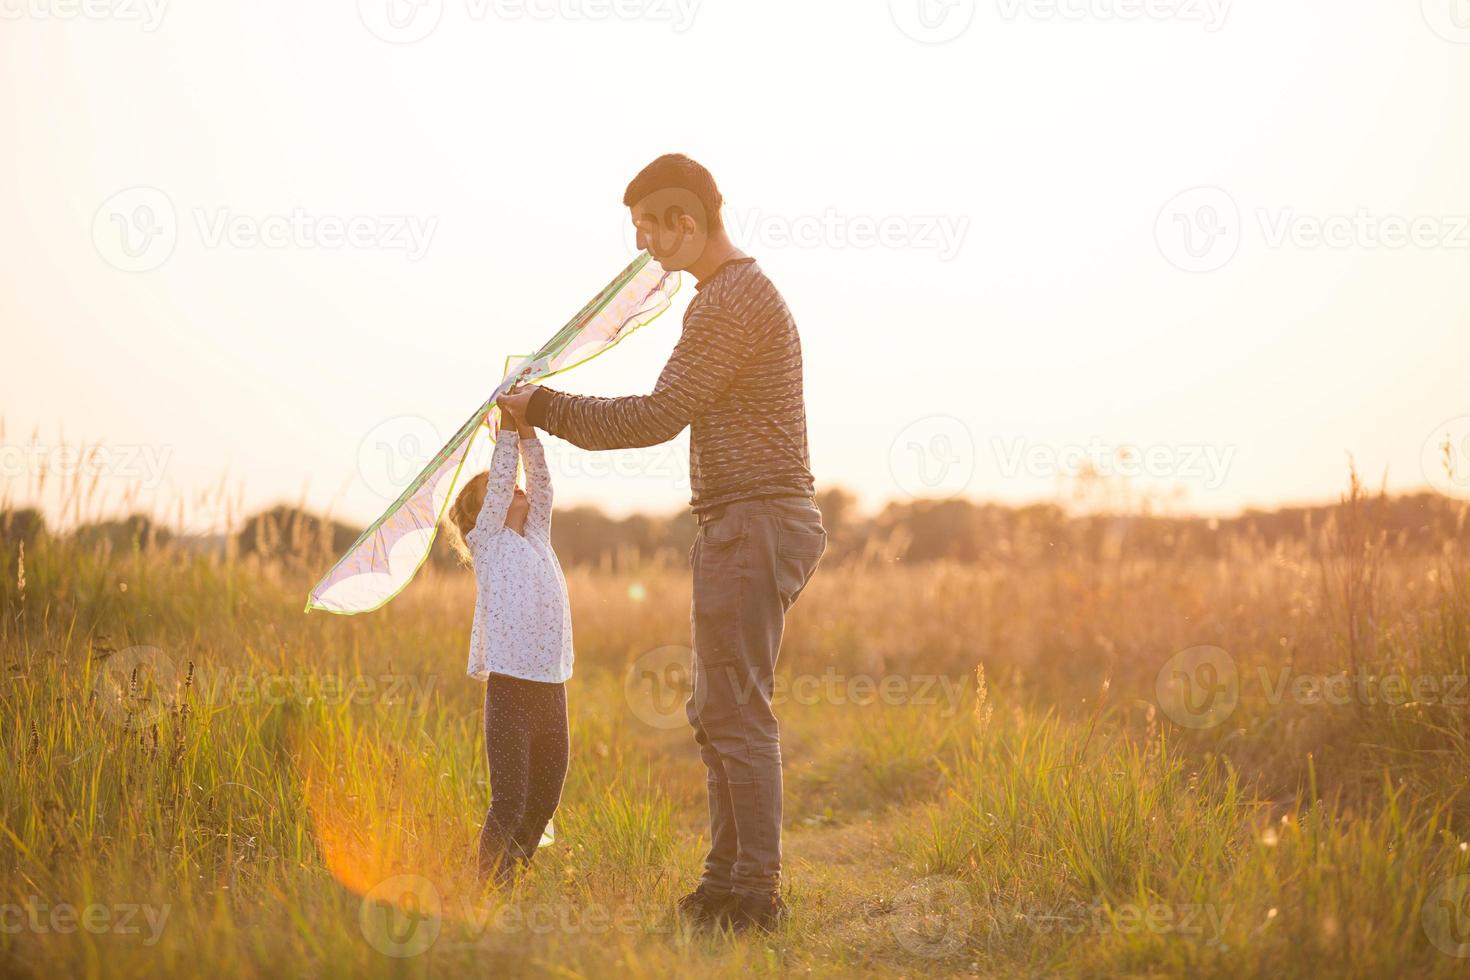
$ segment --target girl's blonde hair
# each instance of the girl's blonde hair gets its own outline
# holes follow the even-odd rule
[[[467,535],[473,529],[483,504],[488,484],[488,471],[477,474],[468,481],[457,496],[447,515],[447,522],[456,532],[449,536],[451,547],[463,565],[473,565],[473,557],[467,542]]]

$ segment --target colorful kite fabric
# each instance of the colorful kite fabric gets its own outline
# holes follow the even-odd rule
[[[384,605],[407,586],[429,555],[439,521],[443,517],[457,487],[465,461],[499,395],[516,384],[537,382],[590,360],[666,310],[678,286],[678,272],[666,272],[645,252],[632,262],[539,350],[514,362],[488,400],[476,410],[379,519],[373,523],[311,591],[305,610],[319,609],[347,615],[372,611]]]

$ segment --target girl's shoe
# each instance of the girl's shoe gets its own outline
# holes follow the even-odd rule
[[[527,872],[530,861],[511,853],[503,853],[491,866],[481,863],[478,869],[481,885],[491,885],[500,890],[508,890]]]

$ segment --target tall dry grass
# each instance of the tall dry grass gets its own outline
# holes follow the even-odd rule
[[[672,918],[672,903],[696,878],[704,835],[703,773],[686,728],[652,711],[632,667],[688,642],[688,572],[675,561],[617,575],[571,570],[578,669],[571,686],[574,756],[554,843],[512,895],[482,892],[472,878],[475,835],[490,795],[479,738],[482,689],[463,672],[473,586],[466,576],[428,569],[403,597],[369,617],[300,614],[320,548],[270,561],[142,538],[123,544],[0,534],[0,752],[0,966],[17,975],[414,975],[462,971],[569,976],[942,974],[1027,975],[1462,975],[1470,936],[1469,834],[1470,716],[1457,680],[1470,675],[1470,573],[1455,543],[1436,556],[1402,551],[1373,527],[1374,498],[1354,479],[1335,518],[1302,542],[1237,549],[1223,558],[1134,556],[1122,545],[1106,558],[990,565],[854,563],[820,570],[790,618],[782,655],[788,894],[796,924],[771,940],[693,936]],[[1234,668],[1234,710],[1211,728],[1180,725],[1158,687],[1171,657],[1195,647],[1219,648]],[[93,916],[90,926],[51,915],[61,905]]]

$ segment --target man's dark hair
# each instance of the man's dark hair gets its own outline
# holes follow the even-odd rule
[[[705,167],[683,154],[671,153],[659,157],[643,168],[627,186],[623,200],[624,205],[630,207],[651,194],[661,191],[675,189],[685,191],[697,199],[705,214],[692,216],[709,231],[720,231],[723,227],[721,211],[723,199],[713,177]],[[663,220],[668,221],[669,215],[665,214]]]

